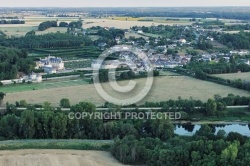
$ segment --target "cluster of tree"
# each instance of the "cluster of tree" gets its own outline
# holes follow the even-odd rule
[[[200,40],[196,43],[198,44],[196,45],[198,49],[204,50],[213,49],[213,46],[211,42],[206,40]]]
[[[0,92],[0,106],[1,106],[4,98],[6,94],[2,92]],[[0,86],[2,86],[2,83],[0,81]]]
[[[0,39],[3,39],[7,37],[7,35],[3,32],[0,30]]]
[[[124,38],[125,34],[124,30],[112,28],[108,29],[108,30],[102,27],[98,26],[97,27],[93,27],[88,29],[88,31],[96,32],[93,34],[100,36],[99,39],[95,40],[94,43],[96,45],[98,45],[100,43],[106,43],[107,47],[109,47],[113,46],[117,44],[116,39],[116,38],[120,38],[120,39]]]
[[[59,25],[59,27],[68,27],[69,24],[66,22],[60,22]]]
[[[28,58],[28,55],[26,51],[12,48],[2,47],[0,45],[0,72],[1,70],[0,76],[0,80],[9,79],[13,79],[17,77],[18,72],[23,72],[27,74],[29,73],[34,66],[34,61],[33,63],[32,59]]]
[[[0,20],[0,24],[25,24],[25,21],[23,20]]]
[[[219,38],[219,42],[227,46],[228,48],[233,49],[249,49],[250,47],[250,33],[246,32],[238,32],[240,33],[233,34],[225,33],[221,34]]]
[[[73,28],[82,29],[82,24],[83,26],[82,21],[72,21],[74,22],[70,22],[68,25],[68,27]]]
[[[0,45],[8,47],[23,48],[29,49],[36,48],[43,48],[62,47],[78,47],[82,45],[88,46],[92,46],[94,44],[93,43],[90,38],[86,37],[88,36],[82,37],[64,33],[48,33],[50,34],[38,35],[27,35],[23,37],[16,38],[12,38],[4,39],[0,38]],[[31,34],[33,33],[32,31]]]
[[[225,130],[220,130],[216,135],[210,126],[206,125],[202,125],[200,129],[196,132],[194,136],[190,137],[184,137],[176,136],[171,138],[171,137],[164,141],[162,141],[158,138],[153,138],[149,137],[145,138],[137,138],[132,135],[127,136],[122,139],[115,139],[115,143],[111,146],[111,152],[114,157],[121,162],[125,164],[140,165],[145,164],[151,166],[187,166],[192,165],[196,166],[201,165],[219,165],[223,166],[232,165],[248,165],[250,153],[250,139],[247,137],[235,132],[231,132],[226,136]]]
[[[135,78],[147,77],[148,73],[146,72],[142,72],[138,75],[134,75],[136,74],[131,70],[128,68],[118,68],[115,70],[119,70],[121,72],[119,76],[116,78],[115,78],[116,76],[115,75],[111,76],[111,79],[122,80],[134,79]],[[99,70],[99,74],[94,77],[91,80],[91,84],[93,81],[94,78],[96,80],[99,75],[99,77],[99,82],[108,82],[109,80],[109,70],[104,69],[100,69],[102,70]],[[154,69],[153,73],[152,73],[154,77],[159,76],[159,71],[155,70]],[[130,71],[123,71],[121,70],[126,70],[126,69]]]
[[[40,23],[38,27],[39,32],[40,31],[43,31],[49,28],[53,27],[57,27],[58,25],[57,26],[57,21],[47,21]]]

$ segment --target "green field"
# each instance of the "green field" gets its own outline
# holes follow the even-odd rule
[[[41,83],[22,84],[18,84],[12,85],[2,86],[0,89],[1,92],[7,93],[20,92],[27,91],[40,90],[56,88],[63,87],[73,86],[89,84],[86,81],[79,79],[76,80],[72,80],[60,81],[45,81]]]
[[[234,80],[239,79],[243,80],[250,81],[250,72],[246,72],[242,73],[236,73],[222,74],[216,74],[213,76],[219,77],[225,79]]]
[[[8,150],[27,149],[66,149],[85,150],[109,150],[109,149],[111,142],[112,141],[106,140],[62,140],[60,139],[56,140],[52,140],[49,139],[45,140],[26,140],[6,141],[0,141],[0,150]]]

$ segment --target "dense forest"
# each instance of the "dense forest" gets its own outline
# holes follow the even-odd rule
[[[23,72],[27,74],[29,73],[34,66],[34,62],[30,59],[29,60],[28,55],[26,51],[22,50],[14,49],[12,48],[0,47],[0,72],[1,70],[0,76],[0,80],[8,79],[12,79],[17,77],[18,72]]]

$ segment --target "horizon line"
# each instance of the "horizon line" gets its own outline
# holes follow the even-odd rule
[[[239,7],[237,8],[246,7],[250,7],[250,6],[164,6],[166,7],[158,6],[114,6],[110,7],[104,6],[93,6],[83,7],[69,6],[71,7],[61,6],[62,7],[58,6],[33,6],[27,7],[29,6],[24,7],[23,5],[23,7],[13,6],[1,6],[0,8],[173,8],[171,7],[178,8],[191,8],[200,7],[204,8],[209,7],[215,8],[220,7]]]

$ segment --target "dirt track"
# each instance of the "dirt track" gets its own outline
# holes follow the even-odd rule
[[[90,151],[70,150],[18,150],[14,151],[0,151],[0,166],[121,166],[124,164],[120,164],[116,159],[114,159],[110,153],[101,151]]]

